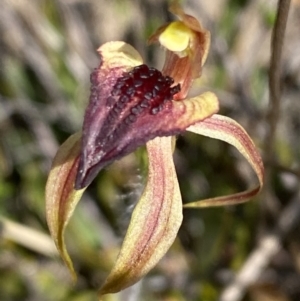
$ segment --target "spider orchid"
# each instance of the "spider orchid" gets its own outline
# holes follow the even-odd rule
[[[145,188],[132,214],[131,220],[118,257],[112,270],[100,290],[100,295],[117,292],[135,283],[157,264],[173,243],[182,222],[182,207],[204,207],[236,204],[247,201],[259,192],[263,183],[263,166],[261,158],[252,141],[244,129],[232,119],[216,114],[219,108],[218,98],[211,91],[192,98],[186,98],[194,79],[200,77],[203,65],[206,59],[210,42],[210,35],[195,18],[184,13],[178,5],[173,5],[170,10],[180,19],[160,27],[148,41],[159,42],[166,50],[166,59],[162,72],[147,66],[134,48],[127,44],[119,41],[106,43],[99,48],[100,64],[91,74],[91,90],[90,99],[85,114],[82,131],[71,136],[60,148],[54,159],[46,187],[46,212],[49,229],[61,256],[75,278],[76,276],[71,260],[67,252],[64,237],[64,231],[73,212],[85,189],[103,168],[114,161],[123,157],[145,144],[148,155],[148,176]],[[258,184],[249,190],[231,195],[193,202],[183,205],[173,160],[174,136],[186,132],[191,132],[227,142],[235,147],[248,161],[258,177]]]

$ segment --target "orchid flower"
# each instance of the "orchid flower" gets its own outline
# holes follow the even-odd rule
[[[119,41],[106,43],[99,48],[100,64],[91,74],[91,91],[89,103],[86,109],[82,131],[71,136],[60,148],[54,159],[46,187],[46,214],[50,232],[61,256],[73,275],[76,275],[64,241],[64,231],[73,212],[85,189],[102,169],[114,161],[123,157],[145,144],[148,155],[148,176],[145,188],[133,212],[129,226],[116,262],[100,291],[100,295],[117,292],[137,282],[160,260],[174,242],[182,221],[182,200],[173,160],[173,154],[175,141],[174,136],[187,131],[224,141],[234,146],[248,161],[258,177],[258,184],[249,190],[231,195],[188,203],[184,207],[204,207],[236,204],[247,201],[259,192],[263,183],[263,166],[261,158],[254,144],[244,129],[232,119],[216,114],[219,108],[218,98],[211,91],[192,98],[186,98],[193,81],[201,75],[202,67],[206,59],[210,42],[210,35],[195,18],[184,13],[178,5],[173,5],[170,10],[180,19],[159,28],[149,40],[150,43],[159,42],[166,50],[166,61],[161,72],[144,64],[138,52],[128,44]]]

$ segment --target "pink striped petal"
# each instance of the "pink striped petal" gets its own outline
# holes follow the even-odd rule
[[[260,191],[263,185],[264,171],[263,163],[260,155],[252,140],[242,126],[235,121],[227,117],[216,114],[208,118],[191,126],[187,130],[194,133],[212,138],[224,141],[234,146],[247,160],[255,172],[257,176],[259,184],[252,188],[243,192],[221,197],[217,197],[193,202],[184,205],[185,208],[196,208],[218,206],[229,205],[233,205],[245,202],[257,195]]]
[[[66,249],[64,238],[64,232],[66,227],[73,212],[85,189],[79,190],[74,190],[74,184],[77,172],[79,158],[81,139],[81,133],[76,133],[68,138],[60,147],[54,159],[49,176],[47,181],[45,194],[46,204],[46,216],[49,229],[51,235],[62,258],[69,269],[75,281],[76,278],[76,274],[71,260]]]
[[[100,291],[100,295],[117,292],[135,283],[153,268],[171,246],[176,237],[177,233],[182,221],[182,201],[172,156],[172,137],[165,137],[152,140],[147,143],[147,149],[149,157],[149,163],[148,180],[144,191],[140,199],[133,212],[130,224],[120,252],[114,267]]]

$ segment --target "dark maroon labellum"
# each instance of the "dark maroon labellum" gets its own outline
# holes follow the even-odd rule
[[[91,81],[92,85],[91,90],[90,102],[87,108],[83,127],[82,148],[78,172],[75,185],[75,189],[80,189],[90,184],[90,183],[99,171],[108,164],[126,155],[156,136],[167,135],[162,129],[157,128],[156,123],[157,118],[162,118],[171,108],[174,95],[180,91],[180,84],[173,86],[174,80],[168,76],[163,76],[161,72],[144,64],[134,68],[129,72],[125,72],[115,80],[110,81],[97,69],[91,74]],[[113,83],[109,88],[109,82]]]
[[[114,86],[111,93],[113,95],[118,97],[115,106],[118,106],[118,102],[130,102],[129,106],[136,109],[136,111],[140,114],[144,112],[152,114],[156,114],[163,109],[163,105],[168,101],[173,99],[173,95],[180,91],[180,86],[169,87],[174,83],[173,79],[167,76],[163,76],[160,71],[153,68],[148,68],[148,66],[143,64],[134,68],[134,69],[120,78]]]

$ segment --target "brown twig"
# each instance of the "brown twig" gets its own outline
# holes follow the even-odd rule
[[[280,112],[281,85],[280,79],[281,75],[281,61],[284,39],[290,4],[291,0],[279,0],[276,21],[273,29],[272,38],[271,51],[272,49],[271,56],[269,74],[269,89],[270,94],[269,99],[270,103],[269,120],[270,129],[266,141],[266,151],[269,147],[269,151],[273,152],[275,140],[275,134]]]
[[[295,198],[285,209],[280,216],[279,222],[271,232],[260,239],[260,241],[232,282],[226,287],[220,296],[220,301],[238,301],[242,299],[248,287],[256,282],[273,257],[281,248],[281,239],[292,229],[299,219],[300,211],[299,199],[300,195],[300,190]],[[276,137],[276,130],[280,114],[280,109],[281,87],[280,81],[281,69],[281,61],[284,37],[287,21],[290,4],[290,0],[279,0],[278,5],[276,20],[273,30],[271,50],[272,50],[270,64],[269,76],[270,106],[268,116],[269,131],[268,131],[264,150],[269,161],[274,162]],[[266,169],[266,181],[265,198],[270,197],[271,187],[270,177],[274,166],[268,165]]]
[[[282,90],[281,85],[281,61],[283,49],[284,38],[291,0],[279,0],[278,4],[276,20],[274,26],[272,34],[270,67],[269,72],[269,110],[267,116],[267,120],[269,127],[266,137],[264,151],[268,160],[274,161],[275,154],[276,132],[280,115],[281,95]],[[276,198],[272,197],[270,188],[271,182],[271,176],[273,168],[270,164],[266,169],[265,176],[265,193],[266,205],[270,210],[268,211],[275,213],[276,216],[279,211],[279,206],[275,201]]]
[[[43,255],[51,257],[58,254],[56,248],[52,239],[46,234],[45,234],[21,224],[14,222],[0,216],[1,236],[5,239],[7,239]]]

